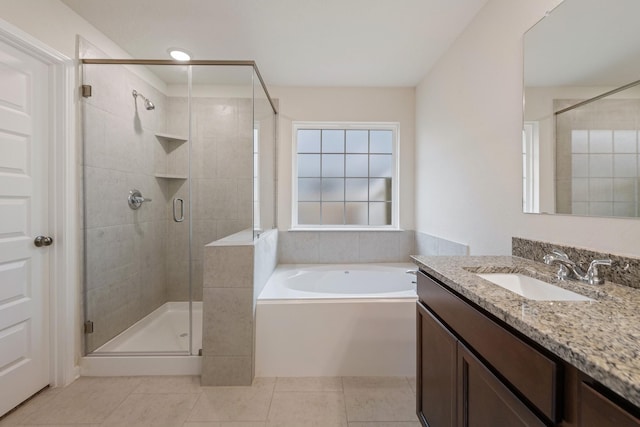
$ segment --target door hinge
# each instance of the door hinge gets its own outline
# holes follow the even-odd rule
[[[89,334],[94,332],[94,325],[93,321],[87,320],[84,324],[84,332],[85,334]]]
[[[81,91],[82,97],[83,97],[87,98],[92,96],[92,86],[90,85],[82,85],[81,87]]]

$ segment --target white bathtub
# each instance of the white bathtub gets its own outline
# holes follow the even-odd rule
[[[407,269],[415,270],[415,265],[401,264],[279,265],[258,297],[256,308],[256,354],[255,366],[256,376],[415,376],[415,302],[417,298],[415,290],[415,276],[406,273]]]

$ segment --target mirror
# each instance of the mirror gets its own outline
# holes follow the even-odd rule
[[[640,27],[637,20],[640,15],[640,0],[565,0],[524,35],[524,95],[525,101],[523,135],[523,212],[540,213],[617,217],[640,217],[640,140]]]

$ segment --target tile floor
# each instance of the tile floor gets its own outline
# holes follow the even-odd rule
[[[311,378],[257,378],[251,387],[201,387],[198,377],[83,377],[65,388],[46,390],[15,411],[0,419],[0,426],[32,426],[36,425],[90,427],[104,426],[231,427],[420,427],[415,414],[415,379],[403,377],[333,377]]]

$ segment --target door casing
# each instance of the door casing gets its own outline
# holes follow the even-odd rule
[[[76,362],[79,356],[80,343],[79,294],[79,234],[78,195],[78,158],[76,145],[77,135],[74,98],[77,91],[74,86],[76,72],[73,61],[35,38],[0,18],[0,40],[47,64],[51,91],[50,97],[51,101],[49,119],[52,133],[49,154],[49,200],[50,214],[48,227],[50,235],[56,236],[55,243],[50,249],[50,313],[49,317],[50,335],[50,385],[54,387],[67,385],[79,376],[79,369]]]

